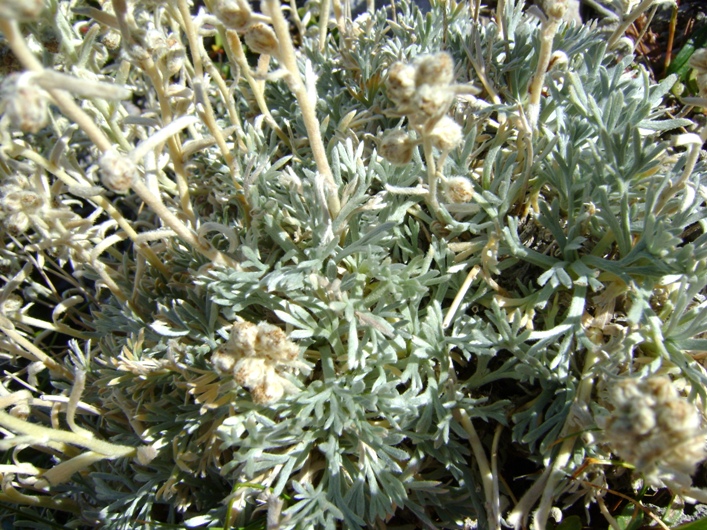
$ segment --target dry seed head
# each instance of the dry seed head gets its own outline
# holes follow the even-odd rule
[[[462,137],[462,129],[460,125],[449,116],[443,116],[435,125],[430,134],[433,146],[443,152],[448,152],[457,147],[461,143]]]
[[[423,55],[416,62],[416,67],[415,82],[418,88],[424,85],[448,85],[453,81],[454,75],[454,64],[452,56],[447,52],[440,52],[435,54]]]
[[[109,190],[122,194],[127,193],[138,173],[136,164],[128,157],[119,153],[116,149],[111,149],[104,152],[99,160],[99,167],[101,171],[101,181]]]
[[[227,28],[242,31],[249,25],[251,18],[251,12],[247,2],[242,3],[235,0],[219,0],[214,3],[214,14]]]
[[[660,409],[657,415],[657,421],[659,426],[664,429],[669,429],[676,432],[694,432],[698,430],[700,426],[700,419],[695,407],[686,401],[679,399],[675,399],[665,403]]]
[[[450,202],[458,204],[470,202],[473,198],[474,195],[473,186],[470,180],[464,177],[458,176],[460,177],[453,177],[448,180],[446,184],[446,195]]]
[[[244,34],[244,39],[246,44],[250,50],[256,53],[270,55],[277,55],[279,50],[279,42],[273,29],[268,25],[261,23],[256,23],[249,27]]]
[[[379,149],[381,156],[393,164],[398,165],[404,165],[410,162],[412,156],[415,143],[405,131],[398,129],[386,132],[381,141]]]
[[[415,82],[416,71],[414,67],[408,64],[401,62],[397,62],[389,67],[386,79],[386,86],[388,97],[398,105],[408,105],[411,101],[415,94],[416,87]]]

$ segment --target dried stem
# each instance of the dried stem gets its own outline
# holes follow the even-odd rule
[[[320,176],[323,180],[330,214],[332,218],[336,218],[341,208],[337,185],[334,179],[327,157],[320,130],[320,124],[315,112],[316,93],[310,94],[301,77],[298,66],[288,24],[284,17],[279,0],[265,0],[279,44],[279,59],[289,74],[288,83],[299,104],[308,134],[313,156]]]

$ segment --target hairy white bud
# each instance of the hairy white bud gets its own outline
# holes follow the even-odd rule
[[[414,67],[408,64],[401,62],[397,62],[389,67],[386,79],[386,86],[388,97],[397,104],[404,106],[410,103],[415,94],[416,88],[415,79],[416,71]]]
[[[250,50],[256,53],[270,55],[277,55],[279,51],[279,42],[273,29],[268,25],[261,23],[256,23],[249,27],[244,34],[244,39],[246,44]]]
[[[410,162],[413,154],[414,142],[406,132],[399,129],[386,132],[382,139],[379,148],[381,156],[393,164],[398,165],[404,165]]]
[[[558,20],[562,20],[567,12],[569,7],[568,0],[545,0],[544,9],[547,16],[552,19]]]
[[[117,193],[127,193],[138,173],[137,167],[131,159],[114,149],[110,149],[103,153],[99,161],[99,167],[101,171],[101,181],[107,188]]]
[[[240,2],[236,0],[217,0],[214,4],[213,8],[214,14],[227,28],[242,31],[249,25],[251,18],[251,13],[250,8],[247,2]]]
[[[23,233],[29,228],[30,224],[30,220],[27,214],[23,212],[17,212],[10,215],[5,219],[4,223],[9,232],[14,235],[18,235]]]
[[[425,84],[418,88],[413,103],[416,112],[410,116],[410,120],[413,125],[427,124],[440,118],[446,113],[453,101],[454,95],[447,87]]]
[[[446,52],[440,52],[435,54],[423,55],[416,62],[415,82],[418,88],[423,85],[448,85],[453,81],[454,75],[454,64],[452,56]]]
[[[430,137],[432,141],[433,146],[441,151],[446,153],[457,147],[461,143],[462,137],[462,128],[454,119],[448,116],[443,116],[435,125],[430,133]]]
[[[42,89],[32,83],[30,74],[15,74],[8,77],[3,84],[2,90],[5,109],[5,113],[14,127],[24,132],[36,133],[45,127],[49,121],[49,95]]]

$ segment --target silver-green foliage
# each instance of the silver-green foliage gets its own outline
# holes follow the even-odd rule
[[[491,527],[495,513],[511,511],[509,486],[530,503],[518,513],[560,502],[567,490],[580,490],[591,503],[597,491],[570,477],[588,457],[609,459],[611,449],[598,437],[578,435],[596,430],[595,416],[610,410],[605,391],[615,378],[665,373],[682,382],[686,393],[704,408],[706,373],[691,354],[705,349],[707,262],[703,163],[690,167],[690,153],[669,146],[670,135],[691,122],[669,117],[662,103],[673,79],[655,84],[633,58],[607,49],[605,35],[594,26],[561,26],[552,47],[566,56],[548,71],[537,128],[528,127],[524,110],[530,81],[536,73],[541,23],[512,2],[506,8],[503,39],[494,21],[475,25],[468,5],[444,2],[426,14],[398,1],[395,23],[385,10],[333,32],[320,52],[316,28],[303,37],[298,64],[305,77],[316,74],[316,109],[342,208],[332,217],[306,139],[308,134],[299,106],[282,78],[267,81],[264,94],[273,118],[290,138],[289,146],[252,110],[249,86],[242,80],[235,89],[236,108],[244,120],[241,132],[231,130],[235,172],[225,164],[217,147],[209,146],[187,159],[198,233],[235,264],[219,265],[176,238],[155,247],[170,275],[151,266],[131,248],[101,257],[130,301],[92,287],[101,281],[89,263],[75,264],[82,303],[68,308],[91,360],[81,401],[103,412],[80,420],[101,439],[129,446],[153,445],[157,454],[147,464],[104,458],[47,494],[76,503],[69,520],[120,529],[163,524],[265,526],[265,517],[285,528],[371,527],[386,519],[432,528],[462,527],[467,520]],[[416,188],[427,183],[427,161],[420,146],[406,166],[394,166],[377,155],[375,136],[400,124],[385,90],[385,73],[390,64],[446,49],[455,61],[456,82],[480,85],[479,70],[498,98],[458,98],[449,112],[465,133],[440,170],[442,178],[465,177],[472,183],[474,201],[456,208],[440,196],[441,212],[433,212]],[[281,372],[297,390],[271,403],[259,403],[230,376],[218,373],[211,361],[236,320],[276,323],[301,347],[300,369]],[[54,247],[39,248],[43,234],[37,229],[16,236],[5,230],[7,278],[38,255],[61,261]],[[160,220],[131,195],[113,199],[141,232],[158,227]],[[148,80],[134,70],[128,80],[145,93],[144,105],[157,105]],[[68,393],[70,385],[54,372],[42,384],[43,393]],[[224,130],[232,124],[213,86],[205,88]],[[516,477],[516,467],[543,472],[536,483]],[[5,180],[20,163],[6,151],[2,170]],[[39,133],[36,150],[49,157],[50,140]],[[110,62],[94,65],[104,76],[119,75]],[[35,297],[57,304],[64,294],[44,294]],[[592,480],[603,487],[603,469],[596,466]],[[29,458],[41,467],[50,467],[39,453]],[[151,17],[154,5],[137,3]],[[491,461],[493,481],[483,473]],[[47,19],[27,29],[51,26]]]

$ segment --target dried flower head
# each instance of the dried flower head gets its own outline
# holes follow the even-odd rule
[[[418,88],[413,101],[413,105],[415,112],[410,115],[410,120],[413,125],[429,124],[434,122],[442,117],[448,110],[454,99],[454,94],[445,87],[434,85],[425,84]]]
[[[211,363],[218,373],[224,375],[228,375],[232,374],[236,363],[238,359],[237,355],[234,354],[233,350],[229,349],[226,345],[222,345],[211,355]]]
[[[250,322],[244,321],[242,322],[237,322],[233,324],[227,345],[228,349],[238,357],[252,357],[256,355],[255,348],[255,343],[258,333],[258,326]]]
[[[255,53],[270,55],[277,55],[279,50],[279,43],[276,35],[273,29],[268,25],[261,23],[256,23],[249,27],[244,34],[244,39],[247,46]]]
[[[401,62],[397,62],[389,67],[386,79],[386,86],[388,97],[398,105],[404,106],[409,104],[414,96],[416,88],[415,80],[416,70],[414,66]]]
[[[430,133],[430,137],[434,147],[443,152],[448,152],[457,147],[461,143],[462,137],[462,128],[454,119],[448,116],[443,116],[435,125]]]
[[[282,379],[278,374],[273,371],[269,371],[264,376],[261,381],[250,389],[251,395],[254,402],[260,404],[266,404],[274,402],[280,399],[284,394],[285,390],[282,383]]]
[[[287,338],[285,334],[279,327],[266,323],[260,323],[257,328],[257,336],[255,342],[255,349],[258,355],[277,361],[282,361],[286,362],[295,360],[299,354],[299,350],[298,346]]]
[[[231,374],[239,385],[249,390],[255,403],[270,403],[281,398],[285,391],[292,393],[297,389],[279,374],[277,370],[296,365],[299,354],[299,347],[288,339],[284,332],[276,326],[263,322],[258,325],[245,321],[234,323],[227,343],[223,345],[212,354],[211,361],[216,371],[224,375]]]
[[[658,485],[661,478],[669,478],[688,485],[698,463],[705,458],[705,436],[701,429],[701,419],[695,406],[680,396],[668,377],[656,376],[644,380],[626,379],[619,382],[611,388],[611,400],[615,408],[605,423],[605,433],[606,441],[617,455],[634,466],[644,474],[649,482]]]
[[[114,149],[110,149],[103,153],[99,160],[99,166],[101,173],[101,182],[109,189],[117,193],[127,193],[138,174],[137,166],[130,158]]]
[[[5,113],[14,127],[24,132],[36,133],[47,125],[49,121],[49,96],[46,92],[31,81],[31,74],[12,74],[3,83],[2,90]]]
[[[235,365],[233,371],[233,376],[235,380],[239,385],[250,389],[260,384],[266,376],[267,372],[272,369],[271,363],[266,358],[252,357],[243,357]]]
[[[446,187],[446,196],[451,203],[457,204],[470,202],[473,198],[474,195],[473,186],[470,180],[464,177],[459,176],[457,177],[453,177],[447,180]]]
[[[417,87],[424,85],[436,85],[441,86],[448,85],[453,81],[454,75],[454,62],[452,56],[447,52],[439,52],[434,54],[424,55],[418,58],[416,62],[415,73],[415,82]]]
[[[396,129],[391,131],[386,132],[380,143],[379,152],[381,156],[393,164],[398,165],[404,165],[410,162],[412,158],[415,143],[408,133],[400,129]]]

